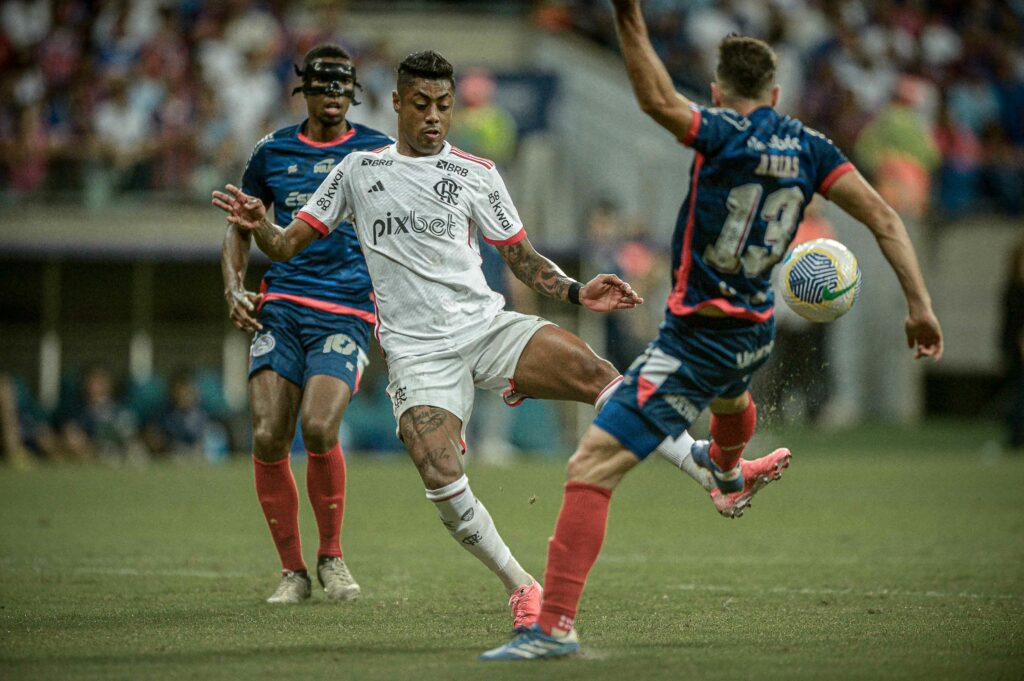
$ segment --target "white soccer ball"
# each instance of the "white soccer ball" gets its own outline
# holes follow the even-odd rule
[[[794,312],[809,321],[822,323],[834,321],[849,311],[856,301],[860,288],[862,277],[856,257],[849,249],[835,240],[821,238],[802,243],[789,253],[777,270],[776,281],[776,291]]]

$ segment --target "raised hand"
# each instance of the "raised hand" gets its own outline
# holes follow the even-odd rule
[[[943,351],[943,336],[939,322],[932,312],[908,315],[905,324],[905,329],[908,347],[914,350],[914,358],[930,357],[936,361],[941,358]]]
[[[642,304],[644,300],[632,288],[629,284],[612,274],[600,274],[590,281],[580,290],[580,304],[591,310],[601,312],[608,312],[617,310],[630,309]]]
[[[266,208],[259,199],[246,194],[239,188],[229,183],[226,187],[227,193],[216,191],[212,191],[212,204],[228,214],[227,220],[241,229],[249,231],[256,229],[260,225],[266,214]]]

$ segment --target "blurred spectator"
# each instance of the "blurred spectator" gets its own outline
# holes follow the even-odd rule
[[[71,458],[82,461],[96,458],[113,463],[144,458],[144,453],[139,441],[136,420],[132,412],[118,402],[114,395],[114,379],[109,370],[101,366],[92,366],[83,373],[81,389],[81,401],[63,424],[62,431],[67,451]]]
[[[615,204],[605,199],[596,203],[588,212],[581,252],[582,279],[586,280],[600,273],[614,273],[629,281],[650,302],[629,315],[604,315],[601,320],[605,327],[606,343],[605,357],[620,371],[624,371],[635,358],[642,353],[650,338],[654,336],[664,310],[656,303],[650,303],[667,297],[667,290],[662,290],[669,278],[663,259],[640,229],[628,225]]]
[[[960,215],[974,207],[976,201],[981,149],[979,140],[970,127],[957,120],[949,104],[948,96],[941,99],[937,123],[934,132],[935,143],[942,157],[935,194],[945,213],[951,217]]]
[[[154,129],[154,123],[148,103],[144,98],[133,100],[129,93],[129,86],[125,77],[115,76],[109,80],[109,98],[100,102],[96,109],[93,121],[95,129],[95,147],[98,159],[104,168],[109,167],[113,173],[111,181],[116,189],[138,190],[147,189],[151,187],[152,161],[156,151]]]
[[[8,375],[0,374],[0,460],[17,468],[27,468],[33,465],[33,454],[44,459],[53,459],[58,457],[60,453],[57,439],[41,410],[30,402],[15,380]]]
[[[170,380],[168,405],[158,417],[146,428],[145,437],[151,452],[179,457],[207,457],[214,461],[227,456],[227,438],[226,429],[212,417],[201,405],[199,390],[191,371],[179,370]]]
[[[468,69],[459,79],[457,89],[459,99],[456,114],[458,125],[454,126],[450,135],[452,144],[472,153],[490,159],[500,168],[507,168],[514,159],[517,148],[517,131],[513,117],[493,101],[496,85],[493,77],[486,69]]]
[[[1014,147],[1009,141],[1003,128],[994,122],[986,127],[981,136],[982,160],[980,175],[982,192],[992,202],[994,209],[1014,215],[1020,215],[1024,210],[1024,149]]]
[[[939,152],[931,133],[921,115],[914,107],[921,102],[921,84],[916,78],[904,77],[897,88],[892,100],[862,132],[854,148],[854,153],[861,169],[870,177],[880,193],[900,214],[920,218],[927,210],[931,171],[936,169],[940,161]]]
[[[1006,381],[1011,390],[1011,397],[1008,412],[1008,444],[1011,450],[1024,455],[1024,239],[1017,244],[1010,261],[1010,270],[1003,299],[1001,349]]]

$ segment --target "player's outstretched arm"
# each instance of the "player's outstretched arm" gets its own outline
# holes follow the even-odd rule
[[[280,261],[287,260],[300,252],[316,238],[317,232],[303,221],[295,220],[286,228],[282,228],[272,223],[267,217],[266,208],[259,199],[246,194],[236,186],[229,184],[225,186],[228,193],[214,191],[212,195],[212,204],[226,212],[228,222],[242,230],[254,234],[258,247],[273,260]]]
[[[599,275],[583,286],[567,275],[553,262],[536,251],[527,237],[516,243],[497,248],[515,276],[522,282],[545,296],[582,305],[590,310],[605,312],[632,308],[643,303],[643,298],[636,294],[629,284],[612,274]]]
[[[908,347],[915,349],[915,359],[926,356],[939,360],[943,351],[943,336],[939,322],[933,311],[930,297],[913,247],[904,224],[900,217],[874,189],[859,172],[855,171],[844,173],[828,190],[827,197],[850,215],[867,226],[874,235],[882,252],[897,275],[908,304],[908,314],[905,324]]]
[[[652,46],[638,0],[613,0],[617,30],[630,81],[640,107],[648,115],[682,141],[689,135],[694,115],[689,100],[676,91],[669,73]]]
[[[224,295],[229,308],[229,317],[234,325],[242,331],[252,332],[263,328],[256,319],[254,315],[263,295],[247,291],[244,286],[244,279],[248,264],[251,239],[250,233],[241,230],[233,224],[228,224],[222,248],[221,268],[224,285]]]

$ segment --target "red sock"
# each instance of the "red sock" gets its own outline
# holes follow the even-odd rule
[[[712,440],[709,453],[710,457],[721,471],[730,471],[737,465],[746,445],[755,431],[757,410],[752,398],[745,410],[739,413],[718,415],[712,413],[710,428]]]
[[[305,571],[306,567],[302,559],[298,520],[298,493],[288,457],[275,462],[265,462],[253,456],[257,495],[282,563],[283,570]]]
[[[319,531],[320,541],[318,556],[344,557],[339,543],[343,518],[346,475],[345,460],[339,443],[324,454],[316,454],[308,451],[307,478],[307,488]]]
[[[550,634],[553,628],[568,630],[572,628],[578,605],[588,574],[598,556],[606,532],[607,518],[612,490],[588,483],[571,481],[566,483],[562,507],[556,525],[553,537],[549,541],[543,600],[539,623],[543,631]]]

